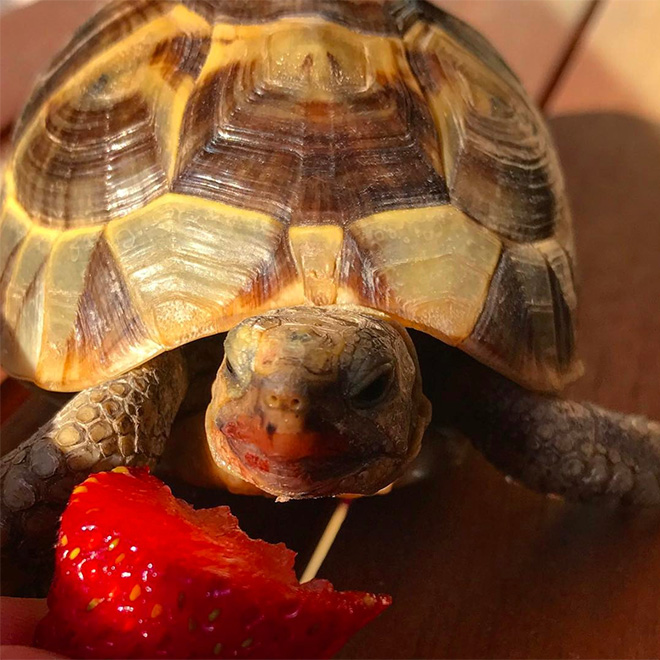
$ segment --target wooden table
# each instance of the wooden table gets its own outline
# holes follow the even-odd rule
[[[434,435],[427,440],[441,445],[434,477],[388,496],[355,501],[319,572],[339,587],[386,591],[394,595],[394,606],[343,649],[339,657],[572,658],[639,658],[660,656],[660,511],[638,513],[572,505],[542,497],[510,484],[468,446]],[[465,0],[439,3],[471,21],[499,46],[548,115],[565,169],[574,212],[580,268],[580,346],[588,373],[568,394],[618,409],[660,417],[660,0]],[[303,570],[337,505],[332,501],[299,502],[280,505],[260,500],[203,494],[198,501],[229,502],[248,532],[273,540],[283,540],[299,552],[299,570]],[[3,444],[10,444],[24,436],[55,408],[9,380],[2,385]],[[13,83],[4,44],[2,66],[3,120],[11,116],[15,97],[5,91]],[[78,2],[54,1],[40,4],[67,25]],[[21,55],[21,86],[45,54],[28,50]],[[52,27],[52,21],[37,23],[30,17],[34,43]],[[14,14],[12,32],[20,28],[22,18]]]

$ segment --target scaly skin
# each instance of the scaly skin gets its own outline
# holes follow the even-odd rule
[[[429,374],[435,422],[454,426],[468,437],[496,467],[533,490],[559,495],[573,501],[614,502],[639,506],[660,506],[660,424],[637,415],[628,415],[607,410],[594,404],[569,401],[556,396],[528,391],[458,351],[436,347],[435,378]]]
[[[464,419],[463,427],[474,440],[475,444],[497,467],[536,491],[558,494],[570,500],[611,501],[641,506],[660,506],[660,425],[641,416],[616,413],[590,403],[579,403],[536,394],[508,384],[493,389],[475,414]]]
[[[23,571],[38,585],[49,572],[58,521],[73,488],[91,473],[111,469],[120,465],[153,465],[161,455],[171,427],[187,388],[187,376],[184,361],[179,350],[162,355],[116,379],[79,393],[47,424],[13,451],[2,457],[1,467],[3,592],[12,590],[5,578],[14,578],[24,592],[26,586]],[[6,570],[11,566],[17,567],[17,571]]]
[[[660,424],[639,416],[618,414],[588,403],[576,403],[523,389],[462,353],[427,337],[416,336],[436,423],[457,427],[499,468],[534,490],[575,500],[614,501],[641,506],[660,506]],[[72,489],[90,473],[124,465],[157,464],[163,453],[170,429],[187,391],[188,411],[196,411],[209,395],[188,389],[188,381],[208,376],[209,362],[219,359],[212,341],[204,349],[168,352],[116,379],[87,390],[74,397],[52,421],[1,460],[3,592],[12,593],[8,578],[20,586],[21,593],[33,593],[49,574],[56,524]],[[303,363],[317,357],[308,351],[311,345],[334,346],[325,356],[331,361],[352,361],[363,343],[370,358],[384,350],[379,360],[391,355],[371,332],[355,334],[349,322],[340,346],[350,346],[354,338],[356,350],[345,352],[335,347],[322,330],[295,326],[323,312],[289,312],[282,317],[293,323],[292,346],[287,346],[287,334],[274,334],[267,345],[275,353],[252,350],[262,345],[263,334],[254,335],[258,341],[239,341],[240,350],[234,357],[244,376],[228,374],[226,360],[218,372],[213,399],[207,413],[207,437],[213,440],[221,414],[259,395],[245,412],[257,410],[262,424],[270,414],[306,439],[305,416],[297,416],[288,408],[263,408],[264,383],[279,397],[303,397],[314,392]],[[410,443],[403,466],[415,455],[428,414],[428,403],[422,394],[414,349],[401,329],[401,347],[391,354],[411,360],[412,371],[400,381],[405,387],[373,408],[349,411],[350,398],[331,368],[321,390],[307,403],[350,432],[349,441],[359,447],[376,439],[375,449],[384,441],[366,432],[370,424],[390,432],[405,409],[417,412],[403,418],[397,441]],[[377,469],[375,476],[367,464],[347,492],[371,492],[387,480]],[[361,369],[339,367],[349,382],[365,383]],[[173,465],[181,464],[181,452],[191,453],[188,436],[170,458]],[[204,444],[198,460],[218,462],[211,446]],[[277,312],[259,321],[277,328]],[[309,493],[288,492],[288,496],[316,496],[313,483]],[[294,458],[302,450],[296,445],[290,445]],[[218,485],[228,485],[210,470]],[[304,350],[293,349],[302,339]],[[347,416],[331,417],[344,409]]]

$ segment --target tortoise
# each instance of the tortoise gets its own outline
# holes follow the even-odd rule
[[[110,3],[80,29],[36,87],[16,126],[13,149],[4,177],[0,223],[1,255],[2,366],[9,374],[49,390],[78,392],[49,423],[2,459],[3,555],[25,563],[36,562],[73,487],[91,472],[145,463],[191,483],[286,499],[381,492],[406,474],[417,455],[433,409],[433,422],[462,431],[503,472],[533,489],[574,499],[660,504],[660,424],[561,399],[556,393],[582,373],[575,342],[575,258],[570,216],[559,161],[546,125],[511,69],[489,43],[468,25],[423,0],[121,0]]]

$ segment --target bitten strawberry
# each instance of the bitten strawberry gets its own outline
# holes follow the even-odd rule
[[[37,645],[73,657],[102,658],[294,658],[329,657],[338,651],[348,638],[390,605],[390,597],[357,592],[336,592],[328,581],[316,580],[300,585],[293,571],[294,553],[281,544],[273,545],[246,537],[227,507],[197,511],[173,497],[169,489],[146,471],[122,469],[92,476],[75,489],[63,517],[58,544],[56,574],[48,599],[50,611],[37,627]]]

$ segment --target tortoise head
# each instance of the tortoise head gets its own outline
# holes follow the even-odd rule
[[[212,456],[217,465],[279,498],[295,498],[334,495],[345,493],[372,494],[396,480],[419,451],[422,435],[430,416],[430,405],[423,395],[415,350],[405,330],[397,324],[364,314],[360,311],[318,307],[297,307],[278,310],[243,321],[228,334],[225,344],[225,355],[213,388],[213,398],[206,415],[206,432]]]

